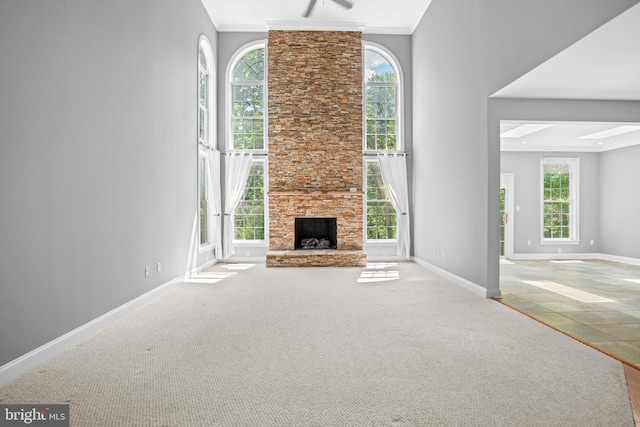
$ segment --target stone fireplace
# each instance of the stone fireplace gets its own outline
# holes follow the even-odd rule
[[[366,266],[366,255],[363,250],[363,187],[362,114],[362,41],[360,32],[302,31],[270,31],[268,42],[268,81],[269,189],[268,193],[269,213],[269,251],[267,255],[267,266]],[[307,219],[311,223],[328,218],[335,222],[335,242],[331,242],[330,248],[299,249],[296,222]]]

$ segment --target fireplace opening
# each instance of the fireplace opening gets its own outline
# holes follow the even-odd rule
[[[337,218],[295,218],[295,249],[337,249]]]

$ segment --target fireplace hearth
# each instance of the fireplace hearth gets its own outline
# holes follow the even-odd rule
[[[314,249],[337,249],[337,218],[295,218],[295,249],[311,250]]]

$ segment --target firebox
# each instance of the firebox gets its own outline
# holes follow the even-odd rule
[[[295,218],[295,249],[337,249],[337,218]]]

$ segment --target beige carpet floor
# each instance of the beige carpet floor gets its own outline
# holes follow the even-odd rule
[[[621,363],[492,300],[483,299],[412,263],[379,264],[366,268],[267,268],[260,264],[253,266],[216,265],[200,280],[180,285],[111,325],[92,338],[0,389],[0,403],[70,403],[72,426],[397,426],[634,426]]]

